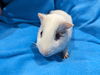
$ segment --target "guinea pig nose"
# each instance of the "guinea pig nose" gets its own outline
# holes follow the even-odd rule
[[[48,57],[49,55],[49,51],[45,50],[44,49],[41,53],[43,56]]]

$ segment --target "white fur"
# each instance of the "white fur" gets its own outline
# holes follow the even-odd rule
[[[67,45],[71,37],[72,31],[72,27],[66,30],[67,34],[66,33],[65,37],[61,37],[61,39],[57,41],[54,40],[55,36],[55,33],[56,31],[59,26],[60,25],[64,22],[66,22],[72,24],[73,24],[72,21],[71,16],[66,13],[66,12],[59,10],[54,10],[56,11],[51,11],[50,14],[44,15],[44,19],[43,17],[41,21],[41,26],[38,33],[37,42],[37,46],[41,54],[45,56],[50,56],[61,51],[65,50],[67,47]],[[41,31],[43,31],[43,33],[42,38],[40,35]]]

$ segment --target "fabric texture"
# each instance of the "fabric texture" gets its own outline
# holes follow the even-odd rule
[[[4,8],[1,16],[0,17],[0,75],[100,75],[100,0],[2,0],[6,3],[7,3],[6,7]],[[38,50],[34,44],[35,43],[37,38],[37,34],[40,24],[40,22],[37,15],[38,12],[47,13],[51,11],[52,10],[56,10],[58,9],[63,10],[67,12],[72,16],[74,25],[73,34],[71,42],[71,46],[69,48],[69,54],[70,54],[68,59],[63,60],[57,55],[47,58],[43,57],[38,51]]]

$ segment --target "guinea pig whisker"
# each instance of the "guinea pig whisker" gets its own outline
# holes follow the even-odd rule
[[[34,46],[37,47],[36,43],[33,43]]]

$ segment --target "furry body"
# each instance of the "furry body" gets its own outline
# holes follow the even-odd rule
[[[65,52],[65,50],[67,50],[68,43],[70,40],[72,32],[72,24],[73,26],[72,20],[70,15],[69,15],[65,12],[61,10],[54,10],[56,11],[52,11],[48,14],[47,15],[39,13],[38,15],[40,19],[41,23],[41,26],[38,33],[37,42],[37,46],[39,50],[39,51],[42,55],[47,57],[62,51]],[[57,40],[54,39],[56,34],[57,34],[57,30],[59,31],[58,33],[60,37],[60,32],[64,31],[64,30],[66,31],[62,34],[61,32],[62,37],[59,38],[61,39]],[[42,31],[42,35],[41,37],[41,33]]]

